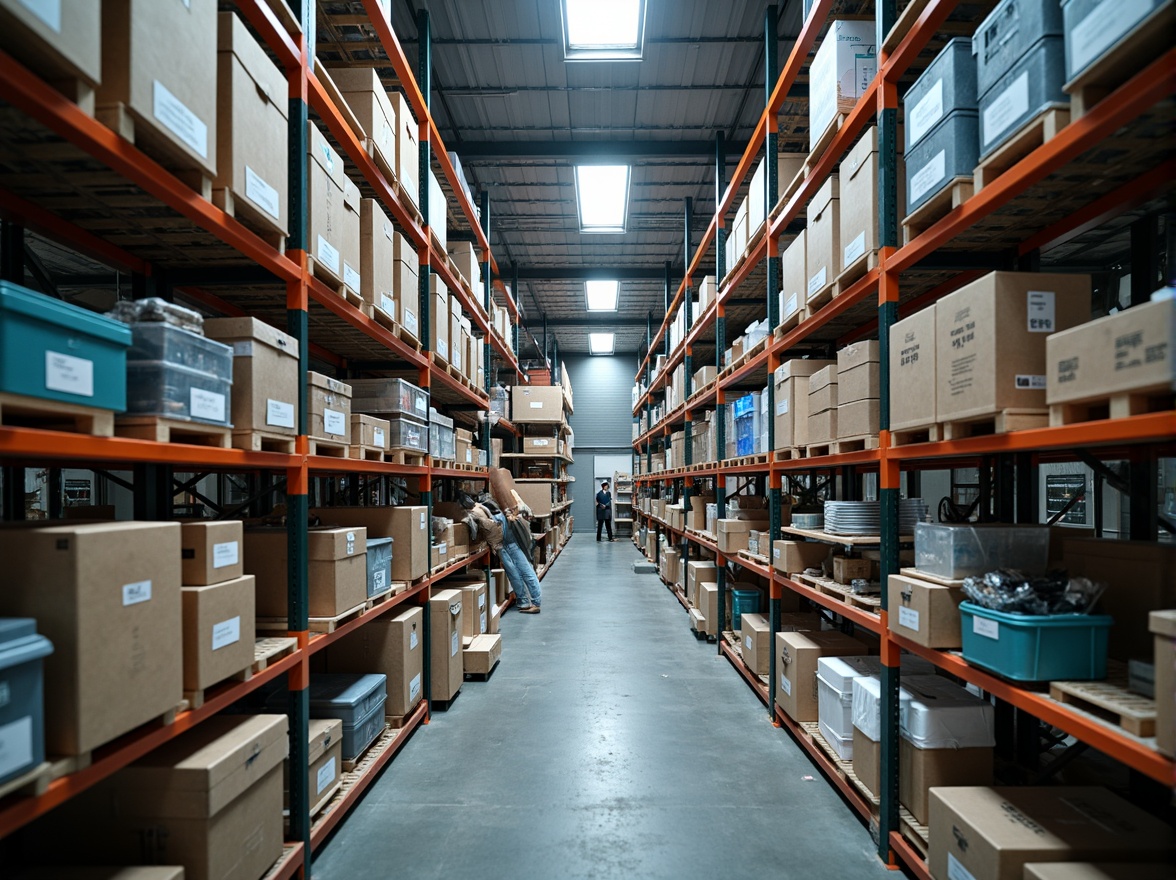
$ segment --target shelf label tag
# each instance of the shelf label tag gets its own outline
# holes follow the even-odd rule
[[[1031,333],[1052,333],[1056,331],[1055,314],[1055,304],[1056,296],[1054,291],[1027,291],[1027,331]]]
[[[410,682],[410,701],[416,700],[420,693],[421,687],[421,674],[417,674]]]
[[[316,796],[321,795],[326,788],[333,782],[337,774],[336,769],[336,759],[334,755],[329,760],[318,769],[316,780]]]
[[[973,618],[973,630],[975,634],[995,640],[999,640],[999,622],[994,620],[988,619],[977,616]]]
[[[122,587],[123,601],[123,606],[125,607],[149,601],[152,597],[152,580],[145,580],[127,584]]]
[[[960,863],[954,854],[949,852],[948,855],[948,880],[976,880],[975,876]]]
[[[982,122],[982,143],[985,148],[993,142],[1029,110],[1028,71],[1025,71],[1012,82],[984,111]]]
[[[865,252],[865,232],[863,229],[844,249],[843,263],[844,267],[848,267],[852,262],[862,256]]]
[[[386,438],[384,429],[376,426],[373,430],[374,445],[382,448],[386,447]]]
[[[343,437],[346,433],[347,427],[345,415],[341,412],[329,409],[324,409],[324,429],[325,433]]]
[[[918,632],[920,628],[920,615],[918,611],[907,607],[899,607],[899,626]]]
[[[190,417],[200,419],[221,422],[225,422],[226,399],[225,395],[193,387],[190,391]]]
[[[20,0],[20,4],[55,32],[60,34],[62,26],[62,0]],[[0,757],[0,775],[4,775],[3,761]]]
[[[270,185],[247,164],[245,170],[245,188],[246,196],[275,219],[280,219],[280,200],[278,190]]]
[[[344,261],[343,276],[344,282],[346,286],[350,287],[353,291],[358,292],[361,290],[361,277],[359,272],[354,269],[351,265]]]
[[[1046,375],[1017,374],[1015,377],[1015,388],[1018,390],[1044,390],[1046,387]]]
[[[214,624],[212,631],[212,650],[215,651],[223,647],[236,643],[240,640],[240,616],[236,616],[227,620]]]
[[[1118,0],[1118,2],[1104,2],[1095,5],[1088,15],[1071,30],[1068,50],[1069,69],[1075,75],[1081,72],[1085,67],[1138,22],[1142,21],[1152,9],[1152,3],[1147,0]]]
[[[933,158],[914,174],[910,178],[910,199],[911,203],[917,202],[925,194],[943,180],[946,176],[946,157],[945,150],[941,150]]]
[[[156,79],[153,83],[153,115],[159,122],[202,158],[208,158],[208,134],[207,125],[160,82]]]
[[[239,542],[234,541],[220,543],[214,544],[213,551],[213,568],[216,569],[238,564],[239,559]]]
[[[294,404],[267,398],[267,407],[266,424],[279,427],[294,428],[295,409]]]
[[[4,725],[0,726],[0,776],[5,776],[33,762],[33,735],[32,716],[30,715]]]
[[[811,297],[825,286],[826,280],[826,267],[822,266],[820,271],[811,276],[808,282],[807,289],[808,296]]]
[[[782,672],[780,678],[780,688],[785,694],[790,696],[792,687],[791,682]]]
[[[939,79],[909,112],[907,120],[909,128],[910,143],[914,145],[943,117],[943,80]]]
[[[317,237],[317,259],[333,272],[338,274],[340,263],[340,254],[337,248],[336,248],[321,235]]]
[[[93,361],[57,352],[45,350],[45,389],[85,397],[94,397],[93,370]]]

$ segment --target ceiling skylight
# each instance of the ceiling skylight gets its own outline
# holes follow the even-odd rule
[[[575,178],[580,228],[581,233],[624,233],[626,229],[627,209],[630,180],[630,167],[626,165],[578,165],[575,169]]]
[[[642,59],[646,0],[561,0],[565,61],[609,61]]]
[[[592,355],[610,355],[614,353],[614,333],[589,333],[590,351]]]
[[[617,311],[619,288],[619,282],[614,280],[587,280],[585,284],[587,307],[588,312],[599,311]]]

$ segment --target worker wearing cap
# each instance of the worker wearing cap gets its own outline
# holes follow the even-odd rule
[[[609,482],[606,480],[601,482],[601,491],[597,493],[595,499],[596,503],[597,541],[601,541],[602,526],[607,528],[609,543],[614,541],[612,526],[612,497],[609,491]]]

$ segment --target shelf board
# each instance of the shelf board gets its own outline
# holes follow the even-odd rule
[[[821,542],[847,546],[878,546],[881,542],[880,536],[847,536],[832,534],[825,531],[802,529],[784,525],[781,530],[786,533],[815,540]],[[897,540],[908,543],[913,542],[913,535],[900,536]]]
[[[574,463],[574,459],[562,453],[545,454],[535,453],[504,453],[499,456],[503,459],[522,460],[559,460],[568,463]]]

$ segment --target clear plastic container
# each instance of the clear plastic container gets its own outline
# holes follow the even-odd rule
[[[429,453],[430,430],[428,425],[423,421],[411,417],[394,415],[389,418],[389,446],[393,449],[408,449],[425,453]]]
[[[230,397],[232,381],[202,371],[161,361],[130,361],[127,367],[127,414],[156,416],[231,427]]]
[[[165,323],[141,322],[131,325],[132,335],[132,345],[127,354],[128,364],[141,361],[165,363],[205,373],[231,383],[232,379],[233,353],[232,347],[198,334]]]
[[[979,576],[1001,568],[1012,568],[1027,574],[1041,574],[1047,569],[1049,552],[1049,528],[1041,525],[990,525],[917,523],[915,527],[915,567],[924,572],[951,579]]]
[[[352,387],[353,411],[380,415],[396,413],[409,415],[422,419],[427,419],[429,415],[429,395],[427,391],[403,379],[384,379],[355,379],[349,381]]]
[[[455,459],[456,455],[455,433],[452,427],[448,427],[433,422],[429,427],[429,452],[435,458],[450,461]]]

